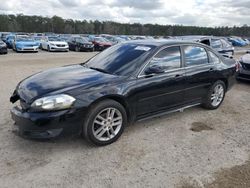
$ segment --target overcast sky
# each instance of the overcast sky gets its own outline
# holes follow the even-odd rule
[[[79,19],[96,20],[104,21],[109,20],[126,23],[156,23],[165,25],[170,24],[195,25],[200,26],[234,26],[232,25],[240,26],[244,24],[250,25],[250,0],[0,0],[0,13],[10,14],[15,14],[22,13],[28,15],[35,15],[50,16],[57,15],[64,18]]]

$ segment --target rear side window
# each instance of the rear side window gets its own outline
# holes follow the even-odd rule
[[[184,53],[185,59],[185,63],[187,67],[191,66],[200,65],[204,65],[209,63],[208,58],[206,50],[204,48],[196,46],[184,46]]]
[[[222,44],[220,40],[221,39],[212,39],[211,42],[211,47],[215,49],[219,49],[222,48]]]
[[[166,48],[157,53],[153,58],[150,63],[149,66],[157,65],[160,66],[166,70],[176,69],[181,67],[181,56],[180,47],[169,47],[167,48]]]
[[[220,59],[217,57],[218,56],[213,53],[214,52],[208,51],[208,53],[210,57],[211,63],[218,64],[216,63],[220,63]]]

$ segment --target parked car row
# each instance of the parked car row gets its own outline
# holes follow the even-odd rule
[[[1,38],[6,44],[7,48],[12,49],[17,52],[38,52],[39,48],[50,52],[55,51],[65,51],[63,52],[74,51],[78,52],[83,51],[89,52],[96,51],[102,51],[116,44],[131,40],[144,40],[148,39],[153,40],[159,40],[164,37],[140,36],[131,36],[121,35],[117,36],[105,34],[95,35],[82,34],[78,35],[68,34],[41,33],[30,34],[28,33],[8,33],[0,33]],[[170,40],[182,40],[202,43],[207,45],[211,47],[224,56],[228,57],[232,57],[234,54],[234,46],[244,46],[250,44],[249,40],[238,37],[224,37],[206,36],[202,36],[188,35],[190,36],[166,37]]]

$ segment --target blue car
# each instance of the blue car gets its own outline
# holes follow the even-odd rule
[[[13,48],[13,44],[15,37],[15,35],[8,35],[6,38],[6,44],[8,48]]]
[[[17,52],[38,52],[40,43],[36,41],[32,38],[27,36],[16,36],[13,46],[13,50]]]
[[[242,47],[247,45],[247,43],[243,40],[237,37],[238,38],[234,37],[231,37],[233,38],[228,38],[228,39],[232,44],[233,46],[237,46]]]

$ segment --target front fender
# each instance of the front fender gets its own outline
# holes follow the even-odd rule
[[[93,103],[102,99],[112,97],[119,97],[123,98],[121,90],[115,87],[108,87],[106,88],[107,89],[103,88],[99,90],[93,90],[89,92],[83,91],[83,93],[77,95],[75,98],[80,101],[79,104],[81,103],[82,107],[87,107],[91,105]]]

